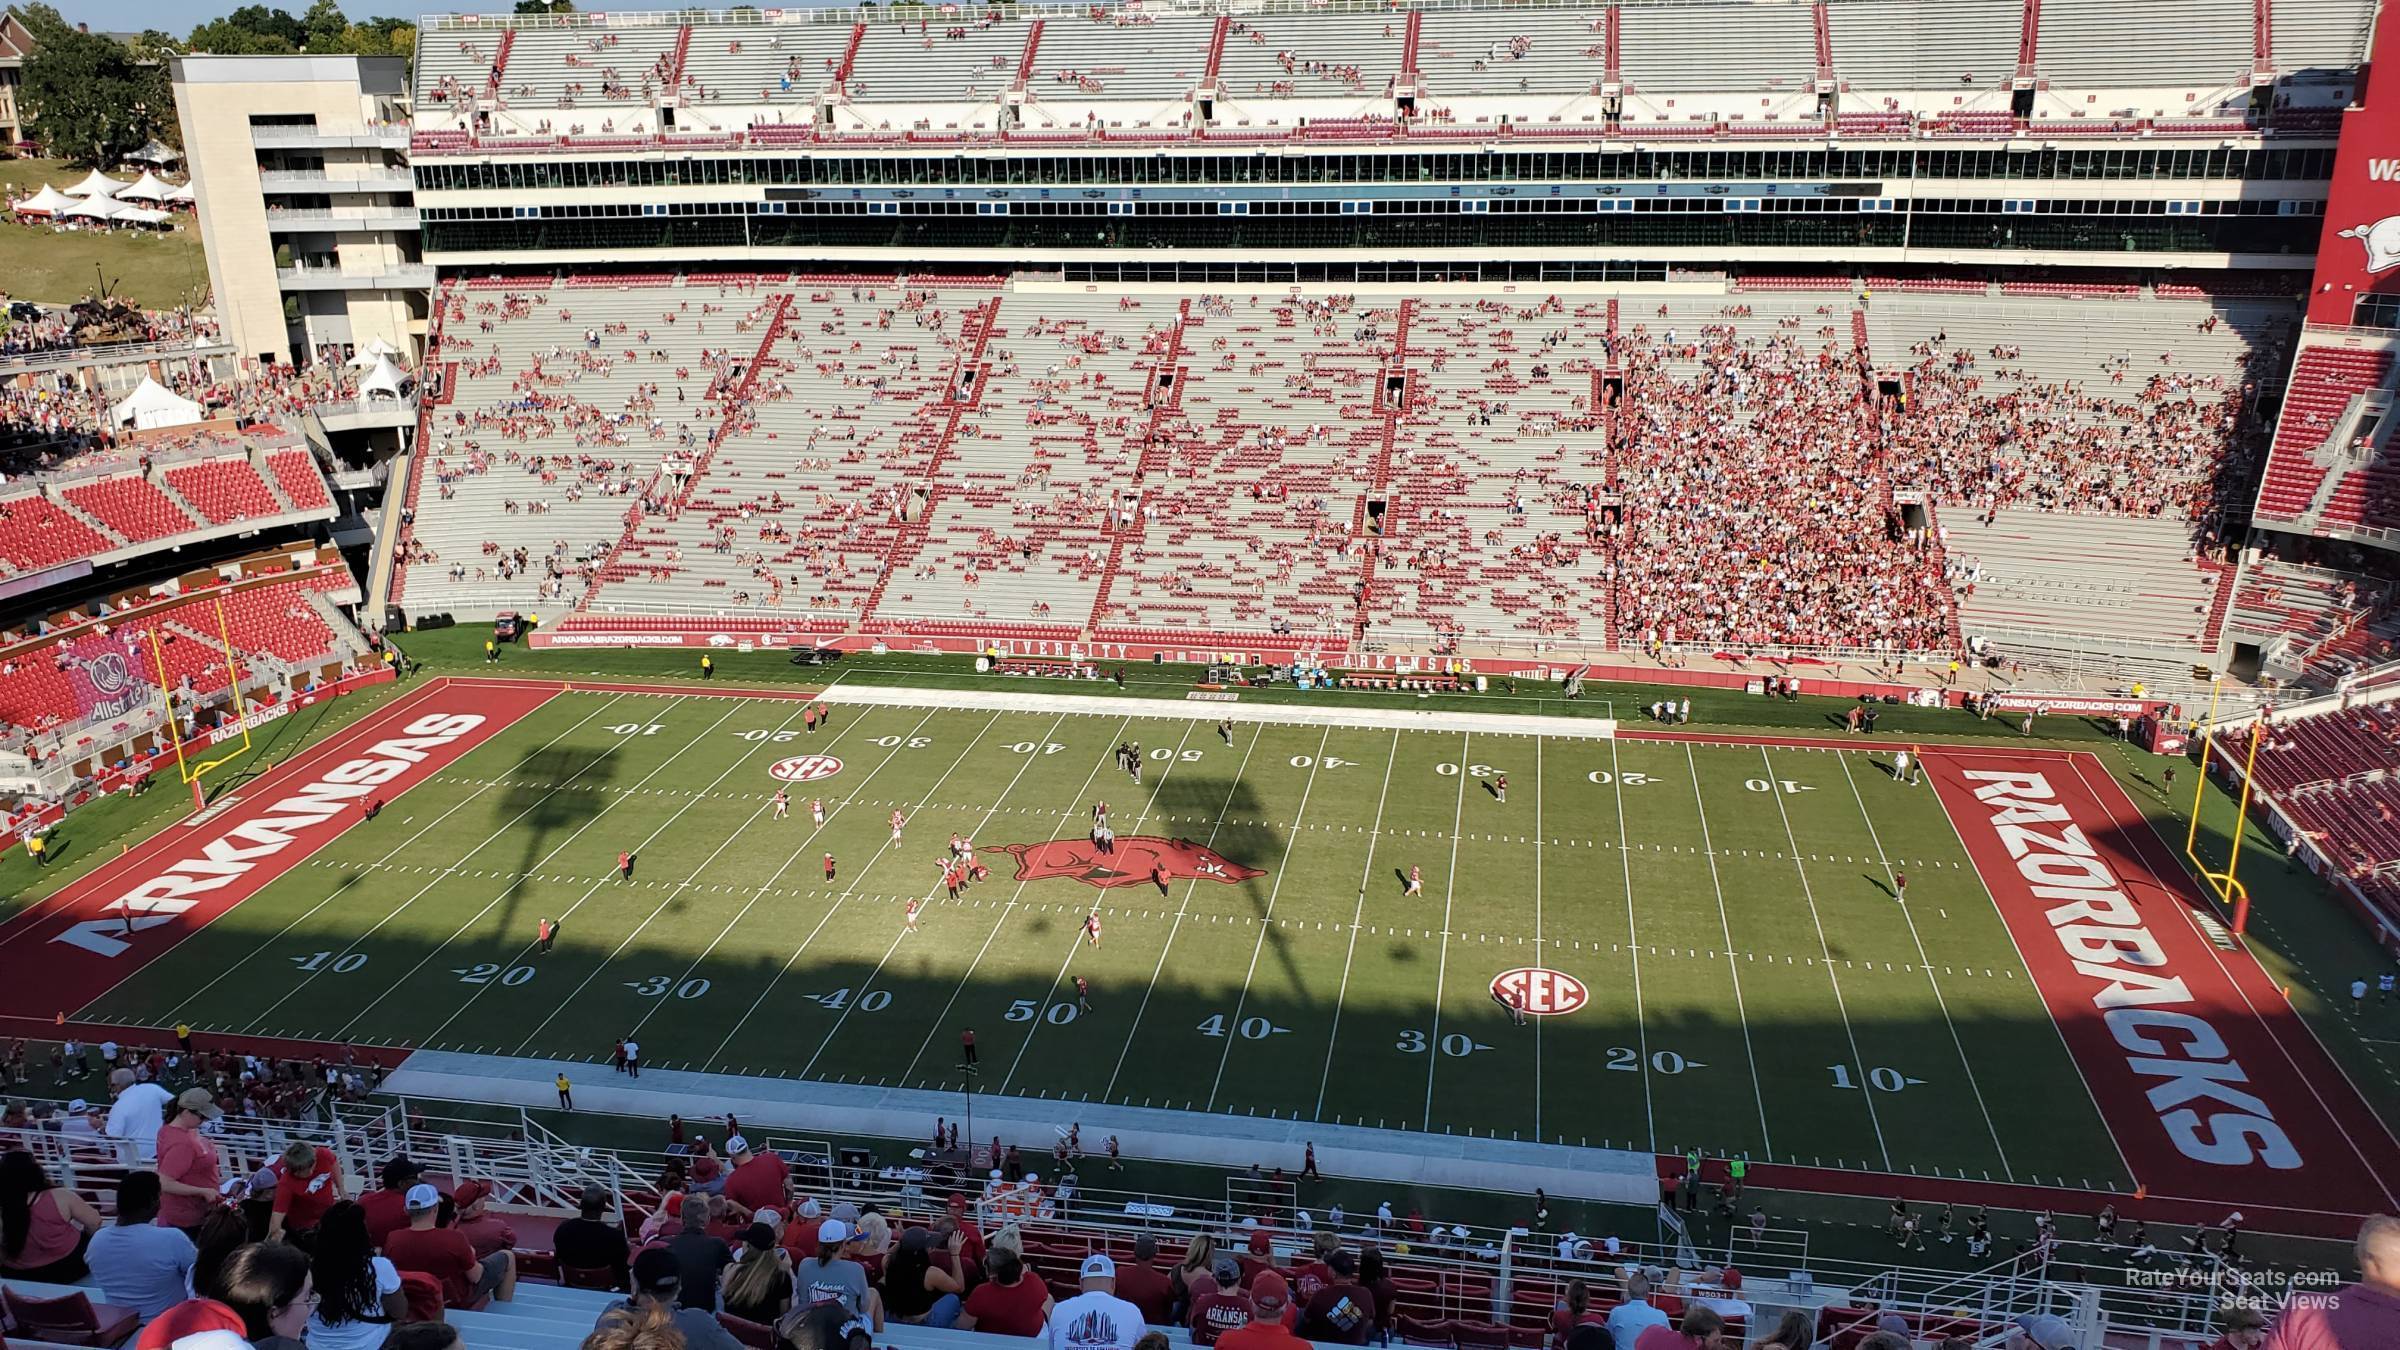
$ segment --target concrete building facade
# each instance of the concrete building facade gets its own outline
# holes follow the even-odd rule
[[[399,58],[343,56],[191,56],[174,58],[172,82],[216,305],[226,335],[243,358],[291,365],[338,359],[381,338],[413,364],[421,353],[432,273],[422,260],[410,168],[407,63]]]

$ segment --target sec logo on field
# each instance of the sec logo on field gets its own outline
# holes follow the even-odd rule
[[[825,755],[809,755],[784,759],[772,765],[768,772],[772,778],[789,782],[809,782],[825,779],[839,773],[843,767],[843,761],[837,757]]]
[[[1577,1011],[1589,1001],[1589,991],[1582,981],[1568,974],[1544,968],[1519,968],[1501,973],[1492,980],[1492,995],[1505,1003],[1514,1003],[1521,999],[1521,1006],[1527,1014],[1537,1016],[1561,1015]]]

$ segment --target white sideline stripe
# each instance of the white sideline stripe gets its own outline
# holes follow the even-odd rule
[[[1539,735],[1568,739],[1613,739],[1618,724],[1614,718],[1552,717],[1443,709],[1419,711],[1372,708],[1320,708],[1301,706],[1141,699],[1135,717],[1144,719],[1273,723],[1319,727],[1363,727],[1434,732]],[[938,690],[850,686],[826,691],[819,701],[845,704],[926,707],[956,710],[1033,712],[1043,714],[1085,714],[1118,718],[1127,716],[1127,700],[1121,696]]]

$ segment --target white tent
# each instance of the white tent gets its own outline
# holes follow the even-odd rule
[[[163,225],[174,218],[169,212],[127,204],[119,204],[122,208],[108,217],[112,224]]]
[[[129,184],[111,179],[95,169],[76,185],[66,190],[69,195],[81,197],[112,196]]]
[[[360,397],[369,402],[385,399],[396,401],[405,400],[414,390],[417,381],[413,375],[392,363],[388,356],[379,356],[373,368],[360,381]]]
[[[401,355],[399,350],[386,343],[381,336],[377,334],[346,363],[353,369],[369,370],[377,366],[383,358]]]
[[[145,171],[138,181],[114,194],[122,199],[145,201],[164,201],[173,186],[157,178],[153,173]]]
[[[165,200],[169,202],[191,202],[195,200],[194,188],[189,183],[175,187],[166,194]]]
[[[76,217],[110,219],[125,211],[135,208],[112,197],[95,195],[58,211],[59,217]]]
[[[145,375],[140,386],[129,396],[115,405],[113,410],[115,423],[120,426],[130,423],[137,429],[186,425],[201,421],[202,405],[176,394]]]
[[[138,150],[126,155],[127,161],[154,165],[174,164],[182,158],[179,153],[154,138]]]
[[[46,183],[38,194],[17,203],[14,209],[19,214],[55,215],[62,210],[76,205],[76,200]]]

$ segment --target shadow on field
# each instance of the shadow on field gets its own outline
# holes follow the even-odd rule
[[[592,819],[606,800],[602,793],[617,777],[617,765],[608,748],[559,744],[530,751],[503,774],[510,785],[500,793],[496,808],[502,820],[516,820],[511,832],[524,842],[514,873],[521,876],[538,870],[543,859]],[[501,916],[505,931],[515,931],[517,892],[513,886],[506,895]]]

